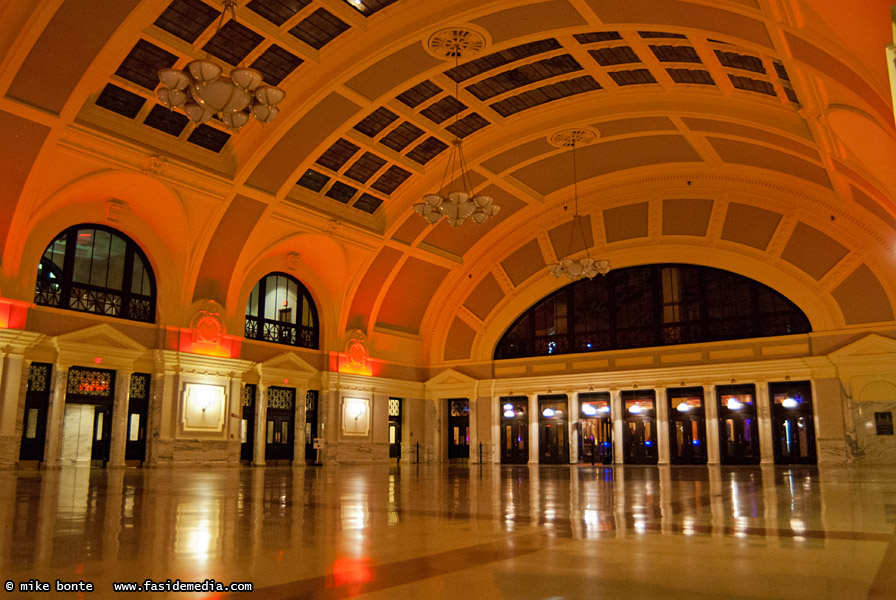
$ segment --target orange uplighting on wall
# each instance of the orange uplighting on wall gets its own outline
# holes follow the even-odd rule
[[[207,356],[226,358],[238,358],[240,354],[241,343],[240,339],[225,335],[220,336],[215,342],[210,342],[199,339],[194,330],[190,329],[180,329],[176,331],[176,344],[171,344],[171,331],[169,331],[169,344],[172,345],[181,352],[196,354]]]
[[[25,329],[27,318],[27,310],[31,303],[10,299],[0,298],[0,329]]]
[[[330,352],[330,370],[341,373],[368,376],[373,376],[376,369],[376,363],[372,359],[366,358],[361,361],[353,360],[344,353]]]

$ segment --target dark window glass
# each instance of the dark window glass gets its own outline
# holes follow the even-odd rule
[[[39,264],[34,298],[37,304],[145,322],[154,322],[156,297],[154,278],[150,264],[137,244],[120,232],[102,225],[85,224],[71,227],[60,234],[46,249]]]
[[[246,338],[315,349],[318,349],[319,324],[316,306],[310,294],[303,284],[289,274],[274,272],[261,279],[254,287],[247,302],[245,333]]]
[[[634,267],[612,271],[604,277],[572,283],[541,300],[520,316],[505,333],[495,349],[494,358],[500,359],[667,345],[807,333],[811,331],[810,323],[802,311],[784,296],[757,282],[732,273],[705,267],[669,264]]]

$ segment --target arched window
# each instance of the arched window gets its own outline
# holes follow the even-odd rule
[[[811,331],[810,323],[802,311],[786,298],[763,284],[729,272],[701,266],[667,264],[634,267],[612,271],[606,276],[572,283],[544,298],[521,315],[504,334],[495,349],[494,359],[515,358],[704,342],[806,333]]]
[[[319,326],[316,308],[309,292],[296,278],[284,273],[271,273],[260,280],[252,290],[246,309],[245,338],[266,341],[314,349],[318,349]]]
[[[145,322],[154,322],[156,301],[155,281],[149,261],[137,244],[121,232],[101,225],[83,224],[68,228],[57,236],[46,249],[38,266],[35,294],[36,304]]]

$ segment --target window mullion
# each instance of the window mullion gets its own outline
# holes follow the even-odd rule
[[[74,273],[74,265],[76,256],[77,228],[73,228],[67,232],[66,239],[66,248],[63,263],[63,270],[61,284],[60,308],[70,308],[71,304],[72,285]]]
[[[130,315],[130,301],[132,286],[133,271],[135,248],[130,244],[126,243],[125,257],[123,267],[124,270],[122,280],[121,303],[121,316],[128,319]]]

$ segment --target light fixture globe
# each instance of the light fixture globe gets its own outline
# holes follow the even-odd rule
[[[262,123],[269,123],[277,117],[280,111],[276,106],[285,98],[285,91],[276,87],[263,85],[263,74],[255,68],[235,67],[227,76],[223,76],[223,69],[207,57],[205,59],[193,60],[182,70],[168,68],[159,70],[158,76],[162,86],[157,91],[157,96],[163,105],[173,110],[183,108],[186,115],[196,124],[205,123],[216,114],[228,128],[237,131],[249,121],[250,116]],[[235,20],[235,0],[224,0],[224,8],[216,33],[221,29],[226,12]]]
[[[188,97],[185,91],[168,88],[161,88],[157,91],[157,95],[161,103],[167,107],[173,109],[182,107],[186,102]]]
[[[236,68],[231,71],[230,77],[234,84],[247,91],[253,91],[262,83],[263,77],[261,73],[258,70],[250,68]]]
[[[213,112],[191,101],[186,103],[184,106],[184,112],[193,122],[198,124],[205,123],[214,116]]]

